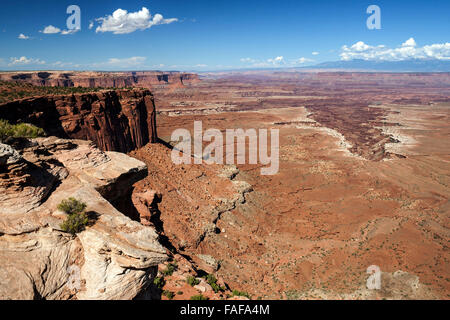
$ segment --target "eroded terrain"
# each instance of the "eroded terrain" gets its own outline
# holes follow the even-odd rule
[[[164,160],[152,161],[155,157],[143,150],[139,151],[138,158],[155,167],[145,181],[137,184],[141,189],[146,183],[163,194],[159,208],[165,233],[178,250],[192,257],[201,254],[212,255],[220,264],[219,275],[232,287],[248,291],[255,297],[279,299],[316,298],[449,298],[450,289],[448,240],[449,234],[450,114],[450,74],[444,74],[284,74],[256,75],[234,74],[205,79],[199,84],[174,90],[156,91],[155,98],[159,113],[157,121],[159,138],[169,143],[173,129],[186,128],[192,131],[194,119],[203,121],[203,128],[231,129],[236,128],[280,128],[280,172],[273,176],[261,176],[258,165],[238,165],[234,181],[246,181],[252,188],[244,193],[245,201],[240,201],[221,213],[217,219],[209,218],[203,212],[206,206],[214,207],[213,202],[193,203],[197,199],[226,197],[227,188],[214,181],[207,165],[185,165],[181,168],[172,164],[167,153]],[[378,265],[382,271],[382,291],[366,289],[367,267]],[[204,224],[214,222],[211,232],[205,232]]]
[[[3,117],[13,123],[30,122],[59,137],[95,140],[102,153],[92,143],[51,137],[29,142],[8,138],[1,151],[0,185],[3,189],[3,229],[0,233],[4,270],[0,275],[11,282],[0,293],[7,297],[44,298],[188,299],[200,293],[211,299],[246,299],[247,293],[254,299],[448,299],[450,295],[449,238],[450,188],[450,74],[327,73],[251,72],[208,74],[183,80],[175,72],[172,79],[159,78],[162,74],[139,74],[152,90],[116,90],[108,93],[97,85],[120,87],[130,84],[114,82],[121,77],[136,86],[135,74],[114,75],[92,74],[96,81],[70,78],[89,88],[70,88],[73,83],[59,83],[64,74],[24,73],[23,78],[1,82]],[[202,121],[203,129],[280,129],[280,163],[277,175],[261,176],[261,165],[174,164],[171,158],[171,133],[180,127],[193,131],[194,121]],[[58,229],[61,216],[56,204],[69,194],[81,198],[99,218],[77,236],[69,237]],[[62,290],[68,274],[63,271],[70,259],[80,266],[83,278],[81,291],[69,292]],[[369,290],[366,286],[368,267],[376,265],[382,272],[382,290]],[[22,263],[24,249],[40,259],[47,254],[42,248],[58,253],[39,263]],[[78,249],[68,253],[46,242],[49,234],[64,242],[63,249]],[[214,274],[221,291],[200,276]],[[140,161],[112,151],[131,151],[128,155]],[[64,87],[36,87],[23,81],[43,86],[60,85]],[[191,277],[197,277],[198,285],[188,284]],[[18,292],[13,283],[22,287]]]

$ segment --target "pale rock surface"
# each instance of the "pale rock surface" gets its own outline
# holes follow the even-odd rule
[[[158,236],[154,229],[133,221],[114,208],[108,200],[123,196],[139,178],[146,175],[146,165],[125,155],[113,152],[102,152],[89,142],[76,140],[64,140],[51,137],[35,140],[31,147],[21,150],[23,160],[8,148],[3,148],[2,155],[7,153],[25,164],[17,174],[17,179],[5,184],[5,179],[0,176],[0,299],[132,299],[150,285],[160,263],[167,260],[166,250],[158,241]],[[88,212],[96,216],[95,221],[75,237],[61,231],[60,226],[67,215],[57,210],[58,203],[72,196],[86,203]],[[19,178],[30,174],[30,169],[53,178],[41,186]],[[68,285],[71,275],[69,268],[77,270],[81,276],[80,287],[74,288]],[[15,193],[16,199],[4,196]],[[20,202],[29,204],[21,207]],[[17,188],[27,191],[17,192]]]

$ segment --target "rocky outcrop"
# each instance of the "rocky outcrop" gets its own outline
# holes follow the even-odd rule
[[[63,138],[84,139],[94,141],[102,151],[109,151],[128,152],[145,145],[150,142],[156,142],[157,138],[156,125],[156,114],[153,96],[148,90],[118,90],[116,91],[105,91],[94,93],[59,96],[49,96],[24,99],[0,105],[0,119],[5,119],[13,123],[23,122],[33,124],[44,129],[48,135],[53,135]]]
[[[109,200],[118,198],[131,189],[133,184],[146,174],[147,168],[145,164],[122,153],[100,151],[89,141],[59,139],[55,137],[32,140],[17,152],[8,146],[0,145],[0,193],[1,197],[0,216],[0,299],[133,299],[151,285],[159,264],[167,260],[166,250],[159,243],[157,234],[154,229],[131,220],[112,206]],[[75,236],[62,232],[60,225],[66,218],[66,214],[57,210],[58,203],[72,196],[86,203],[91,222],[85,230]],[[47,178],[41,180],[40,175]]]
[[[173,72],[144,71],[138,72],[71,72],[54,71],[50,72],[42,72],[0,73],[0,80],[9,81],[22,81],[39,86],[85,87],[91,88],[96,87],[111,87],[120,88],[136,86],[150,88],[160,85],[182,85],[190,83],[197,82],[199,79],[197,74]]]
[[[132,195],[132,202],[136,210],[139,214],[139,218],[140,222],[144,225],[153,225],[151,221],[153,216],[158,213],[158,203],[161,202],[161,195],[156,192],[152,190],[142,192],[134,192]]]

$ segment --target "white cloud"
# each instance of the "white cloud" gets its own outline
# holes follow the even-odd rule
[[[310,59],[303,57],[301,58],[300,58],[294,61],[295,64],[303,64],[308,62],[312,62],[315,60],[311,59]]]
[[[267,62],[274,65],[278,65],[285,64],[284,58],[283,56],[279,56],[277,57],[272,59],[268,59]]]
[[[69,35],[77,33],[77,32],[81,30],[79,29],[73,29],[71,30],[63,30],[61,31],[61,35]]]
[[[54,34],[69,35],[74,34],[81,30],[81,29],[66,30],[62,30],[59,28],[52,25],[48,25],[50,26],[45,27],[43,31],[39,31],[42,33],[47,34]]]
[[[10,58],[10,62],[9,64],[10,66],[17,65],[24,65],[37,64],[42,65],[46,63],[46,62],[39,59],[28,58],[24,56],[18,58],[16,57],[14,57]]]
[[[204,68],[209,66],[205,64],[198,64],[193,67],[200,68]]]
[[[402,44],[402,47],[416,47],[417,45],[414,38],[411,37],[411,38],[406,41]]]
[[[393,49],[389,48],[384,45],[373,46],[365,44],[364,42],[360,41],[349,47],[345,45],[342,48],[342,52],[340,56],[342,60],[346,60],[359,59],[377,61],[398,61],[414,59],[427,59],[450,60],[450,43],[435,44],[427,45],[423,47],[418,47],[414,38],[410,38],[399,47]]]
[[[54,25],[50,25],[46,27],[45,27],[43,31],[41,31],[42,33],[47,34],[56,34],[61,32],[61,29],[58,28],[53,26]]]
[[[18,39],[26,40],[30,38],[31,37],[24,35],[22,32],[20,35],[19,33]]]
[[[112,15],[108,15],[105,17],[96,19],[101,25],[96,28],[96,32],[112,32],[115,34],[126,34],[131,33],[137,30],[144,30],[156,25],[169,24],[179,20],[176,18],[166,19],[160,14],[151,15],[150,11],[144,6],[140,11],[128,13],[128,11],[121,9],[114,11]]]
[[[311,55],[315,55],[314,56],[321,54],[319,52],[315,51],[311,53],[313,54]]]
[[[284,61],[284,57],[283,56],[279,56],[273,59],[268,59],[268,62],[279,63]]]
[[[94,22],[91,21],[89,24],[89,30],[91,30],[94,26]]]

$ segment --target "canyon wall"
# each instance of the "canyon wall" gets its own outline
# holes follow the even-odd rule
[[[183,85],[189,83],[195,82],[199,80],[198,75],[189,73],[169,72],[144,71],[136,72],[72,72],[50,71],[48,72],[10,72],[0,73],[0,80],[9,81],[23,81],[38,86],[82,87],[112,87],[119,88],[136,86],[150,88],[160,85]]]
[[[0,105],[0,119],[5,119],[12,123],[30,123],[42,128],[50,135],[66,138],[90,140],[96,143],[101,150],[106,151],[128,152],[141,147],[150,142],[156,142],[157,138],[156,123],[156,114],[153,96],[148,90],[136,90],[122,90],[60,96],[48,96],[23,99]]]

